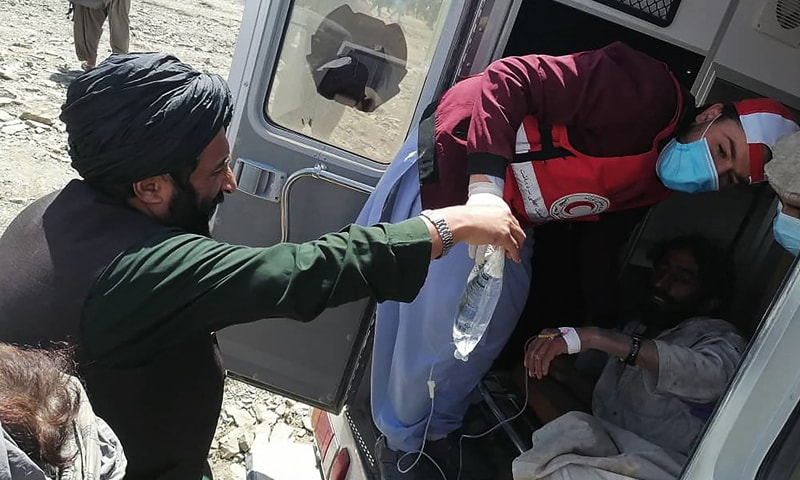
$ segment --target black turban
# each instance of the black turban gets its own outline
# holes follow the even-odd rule
[[[66,125],[72,166],[87,181],[102,184],[130,184],[147,178],[172,172],[187,166],[193,166],[202,151],[222,128],[228,126],[232,117],[231,95],[226,83],[220,76],[202,73],[170,55],[154,53],[141,54],[116,54],[78,77],[70,84],[60,118]]]

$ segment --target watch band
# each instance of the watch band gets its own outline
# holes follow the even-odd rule
[[[442,242],[442,252],[439,258],[447,255],[454,245],[454,238],[451,230],[446,222],[442,217],[432,210],[425,210],[420,213],[420,215],[430,221],[434,226]]]
[[[621,362],[633,367],[636,363],[641,346],[642,338],[638,335],[632,335],[631,340],[631,345],[630,350],[628,354],[624,359],[620,359]]]

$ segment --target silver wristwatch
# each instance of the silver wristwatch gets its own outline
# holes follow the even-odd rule
[[[451,250],[454,245],[454,238],[452,232],[444,219],[433,210],[425,210],[420,213],[420,215],[430,221],[434,226],[442,242],[442,252],[440,258],[446,255]]]

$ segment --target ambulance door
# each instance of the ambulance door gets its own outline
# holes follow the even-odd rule
[[[505,0],[247,0],[230,79],[235,98],[235,116],[228,133],[239,191],[226,200],[213,220],[213,236],[226,242],[255,246],[269,246],[282,241],[299,242],[311,240],[354,221],[366,199],[424,109],[456,76],[470,72],[476,62],[486,64],[506,33],[504,18],[514,14],[514,1]],[[341,410],[369,332],[374,308],[367,300],[329,309],[313,322],[304,324],[288,319],[270,319],[225,329],[216,334],[228,374],[334,413]]]

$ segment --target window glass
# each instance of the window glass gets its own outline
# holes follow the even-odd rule
[[[292,8],[280,52],[278,65],[265,102],[265,112],[271,121],[283,127],[381,163],[389,163],[405,137],[425,79],[450,0],[361,0],[348,2],[339,0],[297,0]]]
[[[800,457],[797,453],[800,446],[800,408],[796,407],[780,434],[775,441],[760,467],[756,476],[756,480],[800,480]]]

